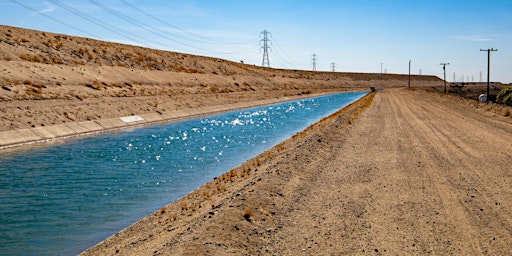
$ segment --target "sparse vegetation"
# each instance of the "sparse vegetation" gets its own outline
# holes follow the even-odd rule
[[[501,114],[506,117],[511,116],[511,110],[507,108],[503,108]]]
[[[25,54],[21,54],[19,57],[20,59],[31,62],[43,62],[41,58],[39,56],[35,55]]]
[[[506,86],[501,90],[496,99],[498,103],[500,103],[504,104],[508,106],[512,106],[512,86]]]
[[[249,207],[245,209],[243,213],[243,218],[250,222],[252,222],[253,213],[254,211],[252,207]]]

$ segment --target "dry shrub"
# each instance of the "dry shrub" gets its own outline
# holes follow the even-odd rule
[[[63,60],[57,57],[53,56],[49,58],[51,59],[51,61],[55,64],[63,64],[64,62]]]
[[[252,218],[254,213],[253,212],[253,208],[249,207],[250,208],[246,208],[243,214],[243,216],[247,221],[252,222]]]
[[[185,72],[186,68],[185,68],[181,66],[176,66],[174,69],[174,71],[179,72]]]
[[[510,109],[506,108],[503,108],[501,112],[501,115],[505,117],[511,116],[511,112]]]
[[[20,57],[20,59],[22,59],[26,61],[33,62],[40,62],[38,63],[42,62],[42,60],[39,56],[35,55],[26,54],[22,54],[18,57]]]
[[[88,49],[83,48],[79,48],[78,50],[78,54],[82,56],[84,56],[87,52],[88,54]]]
[[[97,90],[101,90],[102,89],[102,85],[96,80],[91,84],[85,84],[83,85],[89,88]]]
[[[32,85],[33,82],[31,80],[25,79],[24,81],[23,79],[23,84],[28,85]]]
[[[148,70],[154,70],[155,69],[153,64],[151,63],[146,63],[145,65]]]
[[[203,194],[203,198],[205,199],[209,199],[210,197],[210,193],[208,191],[204,191]]]
[[[31,86],[26,88],[27,93],[30,94],[41,94],[42,92],[42,90],[43,86],[38,84],[32,84]]]
[[[119,88],[120,88],[124,87],[118,82],[114,82],[110,84],[112,85],[111,86]]]

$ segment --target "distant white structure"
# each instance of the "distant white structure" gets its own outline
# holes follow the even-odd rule
[[[487,94],[480,94],[478,98],[479,102],[487,102]]]

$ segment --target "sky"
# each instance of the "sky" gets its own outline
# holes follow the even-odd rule
[[[411,74],[433,75],[443,78],[442,63],[450,63],[446,67],[446,79],[450,82],[487,82],[487,53],[486,49],[498,49],[491,53],[491,81],[512,83],[512,0],[294,0],[260,0],[256,1],[234,0],[182,0],[178,1],[142,0],[0,0],[0,24],[50,32],[86,37],[159,49],[220,58],[262,66],[263,58],[263,31],[269,31],[268,53],[270,66],[276,68],[312,70],[314,61],[317,71],[358,72],[407,74],[411,63]]]

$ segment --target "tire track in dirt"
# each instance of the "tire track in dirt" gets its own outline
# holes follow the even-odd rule
[[[425,199],[431,197],[442,204],[444,215],[435,222],[448,227],[443,231],[447,248],[452,252],[473,254],[489,252],[489,241],[496,241],[494,236],[502,236],[510,231],[510,219],[504,210],[496,207],[499,201],[494,198],[494,191],[502,191],[511,196],[510,188],[505,188],[506,184],[510,184],[510,179],[504,179],[504,183],[496,182],[496,178],[486,174],[482,169],[496,170],[500,173],[506,174],[510,165],[510,152],[508,157],[509,161],[494,166],[495,160],[487,160],[482,157],[482,148],[488,148],[487,141],[473,140],[480,134],[486,134],[489,127],[484,130],[472,124],[476,123],[481,126],[482,122],[473,120],[471,117],[465,121],[460,121],[460,116],[451,114],[450,103],[420,101],[416,94],[396,92],[386,93],[396,118],[403,152],[395,152],[403,155],[404,171],[409,170],[411,175],[416,175],[430,182],[422,192]],[[499,144],[504,151],[506,144],[503,139],[494,137],[490,144]],[[462,133],[454,127],[453,123],[466,126],[471,133]],[[430,250],[437,251],[441,249],[430,246]],[[436,241],[443,237],[436,233]],[[510,128],[501,131],[510,134]],[[451,238],[459,236],[460,240]],[[428,218],[434,223],[434,219]]]

